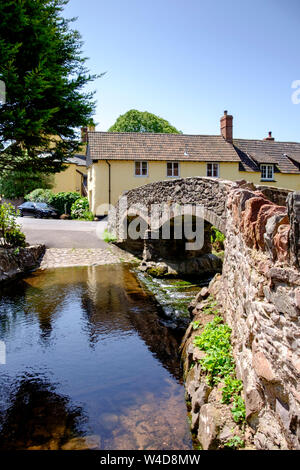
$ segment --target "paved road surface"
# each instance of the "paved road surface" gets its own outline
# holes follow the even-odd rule
[[[18,222],[26,236],[27,241],[31,244],[45,244],[47,248],[106,248],[107,245],[100,237],[107,225],[106,221],[93,222],[69,220],[45,219],[36,219],[29,217],[18,218]]]

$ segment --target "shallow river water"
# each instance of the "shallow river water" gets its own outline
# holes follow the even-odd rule
[[[135,274],[126,265],[112,265],[37,271],[25,279],[11,284],[0,291],[0,339],[6,344],[6,364],[0,364],[0,449],[50,449],[73,448],[84,445],[86,437],[97,449],[156,449],[192,449],[192,442],[189,430],[178,352],[179,337],[177,333],[161,321],[157,301],[141,284]]]

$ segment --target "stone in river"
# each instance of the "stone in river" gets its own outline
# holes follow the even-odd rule
[[[62,446],[62,450],[95,450],[100,449],[100,436],[96,435],[90,435],[92,436],[87,436],[83,437],[75,438],[72,439]]]

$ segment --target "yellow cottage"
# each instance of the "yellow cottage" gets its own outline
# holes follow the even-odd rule
[[[79,192],[83,196],[87,196],[87,169],[86,160],[87,140],[88,132],[91,132],[95,130],[95,126],[90,126],[81,128],[81,141],[82,145],[79,153],[70,158],[67,163],[67,167],[64,171],[54,174],[52,191],[55,193],[72,191],[73,192]]]
[[[276,142],[270,132],[267,138],[263,140],[233,139],[233,117],[225,112],[221,119],[221,134],[215,136],[201,135],[133,133],[88,132],[87,145],[87,158],[88,174],[87,178],[89,202],[92,212],[98,216],[104,215],[103,205],[115,204],[123,192],[152,182],[173,178],[197,176],[207,176],[235,181],[243,179],[261,185],[268,185],[295,190],[300,190],[300,143]]]
[[[52,190],[54,193],[71,191],[74,192],[79,192],[82,196],[87,196],[87,177],[86,156],[84,155],[78,154],[68,160],[67,164],[67,168],[63,171],[55,174],[53,180],[53,185]]]

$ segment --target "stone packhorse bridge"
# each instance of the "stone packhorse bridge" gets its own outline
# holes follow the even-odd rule
[[[152,269],[155,263],[162,260],[165,264],[160,263],[160,269],[168,271],[164,274],[181,274],[190,275],[202,273],[206,275],[220,271],[222,266],[219,258],[211,254],[211,243],[210,230],[213,225],[227,236],[228,202],[233,191],[244,184],[244,199],[250,197],[249,188],[253,192],[259,190],[262,196],[271,200],[276,205],[285,206],[288,190],[266,187],[255,187],[244,182],[236,183],[228,181],[202,177],[187,178],[153,183],[126,192],[117,204],[116,219],[114,226],[110,224],[110,229],[117,234],[118,244],[123,248],[143,258],[148,268]],[[184,235],[185,230],[181,227],[182,236],[177,237],[173,228],[183,224],[182,217],[176,211],[177,206],[191,215],[191,230],[195,229],[196,220],[204,220],[204,243],[202,249],[192,249],[186,250],[186,244],[189,240]],[[128,230],[130,223],[140,220],[139,237],[132,238]],[[168,222],[171,226],[169,236],[163,237],[163,228]],[[157,211],[152,219],[151,209],[155,206]],[[201,206],[201,212],[196,211]],[[124,197],[126,197],[126,202],[124,205]]]
[[[152,204],[198,204],[204,207],[204,219],[225,233],[226,229],[226,201],[233,182],[217,180],[212,178],[197,178],[185,178],[168,181],[163,181],[150,184],[131,190],[125,193],[128,203],[128,207],[137,206],[137,203],[150,209]],[[143,213],[139,214],[144,217]]]
[[[245,182],[232,182],[198,177],[154,183],[126,192],[128,206],[141,203],[148,207],[154,203],[203,204],[206,223],[216,225],[226,236],[222,274],[211,283],[211,291],[216,297],[232,330],[233,352],[236,360],[238,377],[243,381],[247,421],[251,427],[257,449],[300,449],[300,235],[300,193],[253,185]],[[156,239],[153,247],[147,236],[147,213],[141,214],[145,219],[145,238],[142,242],[144,259],[160,256],[159,245],[169,242],[169,252],[173,241]],[[121,223],[123,217],[132,217],[129,210],[124,216],[117,206],[117,225]],[[196,259],[193,252],[189,263]]]
[[[144,213],[139,211],[139,205],[143,205],[150,209],[152,204],[195,204],[202,205],[204,209],[204,217],[206,221],[215,226],[225,234],[227,213],[226,206],[227,200],[231,191],[238,187],[250,188],[252,191],[259,190],[263,195],[274,203],[280,205],[285,205],[287,196],[292,191],[266,186],[255,186],[245,181],[235,182],[206,177],[190,177],[165,181],[161,181],[153,183],[125,192],[123,196],[126,196],[128,208],[136,208],[136,214],[145,217]],[[121,197],[117,205],[117,225],[119,225],[123,216],[130,216],[130,212],[121,213],[120,208]],[[151,220],[146,220],[149,225]]]

